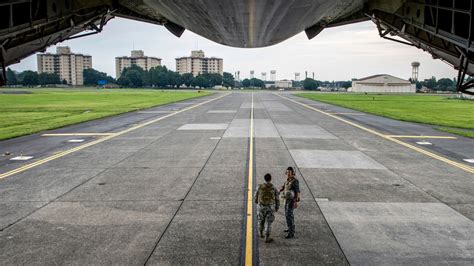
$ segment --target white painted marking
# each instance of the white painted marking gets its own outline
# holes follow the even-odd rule
[[[219,140],[222,138],[220,137],[212,137],[209,139],[214,140]]]
[[[179,130],[223,130],[227,129],[228,125],[227,123],[196,123],[192,124],[186,124],[177,129]]]
[[[316,198],[314,199],[318,202],[329,202],[329,199],[327,198]]]
[[[77,143],[84,142],[84,139],[70,139],[72,140],[68,140],[68,142],[73,143]]]
[[[33,156],[16,156],[18,157],[14,157],[9,160],[18,161],[22,161],[29,160],[33,158]]]
[[[218,114],[220,113],[225,114],[229,114],[236,113],[236,110],[210,110],[206,113],[214,113]]]
[[[432,145],[432,143],[424,141],[419,141],[421,142],[416,142],[417,144],[422,145]]]
[[[301,150],[298,149],[294,150],[289,150],[299,168],[309,168],[332,169],[387,169],[382,165],[370,157],[359,151],[333,150]]]
[[[474,165],[474,159],[462,159],[465,161],[469,163],[473,163]]]

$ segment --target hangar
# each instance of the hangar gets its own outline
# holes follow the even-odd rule
[[[352,87],[347,91],[354,92],[359,92],[382,93],[416,93],[416,85],[411,83],[410,81],[395,77],[390,75],[384,74],[379,74],[356,80],[352,81]]]

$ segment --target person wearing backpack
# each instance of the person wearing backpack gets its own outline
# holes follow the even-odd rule
[[[288,229],[284,231],[289,233],[285,238],[287,239],[294,238],[295,233],[294,210],[298,205],[299,200],[300,202],[300,196],[299,181],[295,177],[295,173],[293,167],[288,167],[286,171],[287,179],[282,187],[281,186],[280,192],[283,192],[282,197],[285,201],[285,215]]]
[[[274,240],[270,237],[271,231],[271,226],[275,218],[274,213],[278,211],[280,202],[279,201],[279,193],[275,186],[271,182],[271,174],[267,173],[264,177],[265,182],[259,185],[255,195],[255,202],[257,205],[257,211],[258,209],[257,217],[259,225],[259,233],[261,238],[263,238],[265,232],[265,242],[268,243]]]

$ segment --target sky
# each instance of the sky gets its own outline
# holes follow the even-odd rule
[[[457,73],[453,68],[440,60],[433,60],[431,55],[419,49],[380,38],[375,25],[371,21],[327,29],[311,40],[308,40],[304,32],[273,46],[262,48],[234,48],[215,43],[189,31],[185,31],[181,38],[177,38],[161,26],[119,18],[115,18],[107,23],[102,33],[61,43],[59,45],[71,47],[72,52],[92,55],[93,68],[115,77],[115,57],[129,55],[132,49],[143,50],[146,55],[162,58],[162,64],[172,70],[176,69],[175,58],[190,55],[191,50],[201,49],[208,56],[222,57],[224,61],[224,71],[233,73],[240,71],[240,79],[249,78],[251,69],[255,71],[255,77],[261,78],[261,72],[267,72],[267,79],[270,79],[270,70],[277,70],[276,79],[294,79],[294,73],[299,72],[303,80],[306,70],[310,78],[314,72],[317,80],[348,80],[378,74],[388,74],[407,79],[411,76],[411,62],[416,61],[421,63],[419,74],[420,80],[434,76],[438,78],[454,78]],[[10,67],[15,70],[19,71],[30,70],[37,70],[36,56],[31,56]],[[57,46],[52,46],[46,51],[54,53]]]

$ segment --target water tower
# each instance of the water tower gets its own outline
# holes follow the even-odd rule
[[[253,70],[251,70],[250,73],[250,79],[253,79],[254,77],[254,75],[255,71]]]
[[[300,81],[300,74],[301,73],[297,72],[295,74],[295,81]]]
[[[262,72],[261,74],[262,80],[266,81],[266,77],[267,73],[266,72]]]
[[[270,77],[271,81],[273,81],[273,83],[276,79],[276,70],[271,70],[270,73],[271,74]]]
[[[411,67],[412,65],[412,81],[414,82],[418,81],[418,76],[420,63],[415,61],[416,62],[412,62]]]

